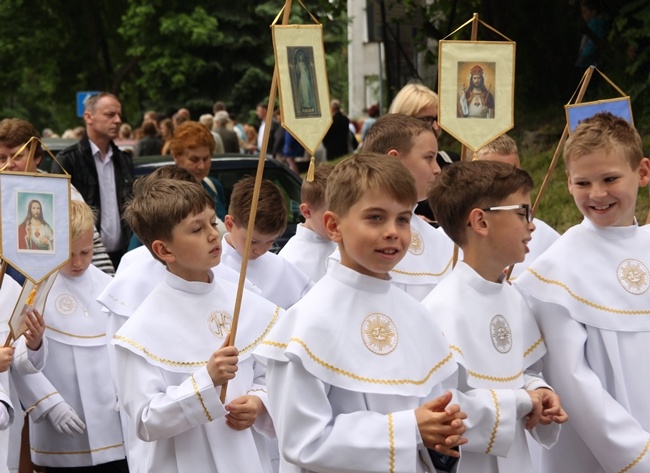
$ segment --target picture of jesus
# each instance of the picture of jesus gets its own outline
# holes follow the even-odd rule
[[[289,65],[291,89],[295,114],[296,118],[306,118],[321,117],[321,112],[318,97],[318,90],[314,65],[313,47],[287,47],[288,55],[290,59]]]
[[[495,103],[491,89],[492,85],[486,86],[486,72],[482,66],[475,64],[468,73],[467,82],[463,82],[459,94],[457,117],[461,118],[494,118]],[[459,63],[459,72],[462,66],[462,63]],[[462,73],[458,72],[460,77]]]
[[[43,214],[43,207],[40,201],[36,199],[31,199],[27,206],[27,214],[24,220],[18,227],[18,250],[54,251],[54,233],[51,227],[45,220]]]

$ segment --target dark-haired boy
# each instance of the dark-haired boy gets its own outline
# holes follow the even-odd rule
[[[493,435],[465,446],[459,472],[503,473],[534,473],[524,430],[529,429],[536,440],[548,448],[558,440],[559,426],[567,418],[556,395],[538,374],[539,368],[534,366],[547,350],[532,313],[523,298],[505,279],[504,268],[523,260],[535,227],[530,216],[530,192],[534,183],[525,171],[500,162],[475,161],[456,163],[446,168],[429,191],[429,202],[442,228],[463,251],[463,258],[454,269],[422,302],[440,324],[460,367],[458,373],[458,388],[465,393],[478,389],[491,389],[499,414],[495,419]]]

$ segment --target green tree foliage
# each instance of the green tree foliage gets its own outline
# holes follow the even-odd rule
[[[222,100],[235,112],[246,114],[269,95],[274,63],[270,24],[285,3],[281,0],[220,2],[201,2],[182,0],[5,0],[0,3],[0,65],[0,117],[19,116],[30,120],[39,128],[47,126],[60,130],[81,123],[75,115],[75,92],[86,90],[107,90],[120,95],[126,120],[137,124],[145,110],[152,109],[170,114],[180,107],[189,107],[195,117],[211,110],[215,100]],[[345,45],[346,22],[342,19],[346,4],[343,0],[305,2],[325,28],[328,43],[325,48],[333,53],[328,59],[336,73],[340,70],[340,52]],[[314,23],[295,1],[290,22]],[[345,78],[337,76],[333,89],[345,82]]]

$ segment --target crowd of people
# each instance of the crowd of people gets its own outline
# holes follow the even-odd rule
[[[257,138],[235,124],[218,102],[212,114],[193,121],[182,109],[168,122],[143,121],[148,132],[135,149],[163,146],[176,162],[137,180],[133,180],[133,157],[114,144],[122,128],[119,98],[104,92],[86,101],[84,138],[60,154],[50,172],[68,172],[76,196],[70,207],[70,259],[59,271],[42,313],[29,311],[26,334],[0,352],[0,472],[17,471],[23,412],[28,420],[30,460],[46,472],[214,472],[281,473],[331,471],[582,473],[650,471],[650,407],[645,396],[650,379],[638,362],[650,356],[650,225],[640,226],[635,217],[637,192],[650,182],[650,161],[643,154],[640,136],[630,123],[607,112],[583,120],[563,148],[569,189],[585,220],[561,235],[531,214],[532,180],[522,165],[515,140],[504,134],[476,152],[476,160],[463,160],[438,150],[438,95],[420,84],[409,84],[398,94],[387,115],[374,110],[359,149],[349,137],[353,133],[338,101],[332,101],[333,126],[323,141],[327,158],[346,156],[335,166],[322,161],[302,186],[300,210],[305,221],[278,254],[268,251],[287,226],[287,208],[282,193],[272,181],[263,180],[258,190],[250,176],[236,183],[226,207],[221,184],[207,175],[216,149],[259,150],[266,126],[272,155],[280,139],[293,146],[276,119],[266,124],[267,103],[256,108],[261,124]],[[0,121],[0,165],[5,172],[36,172],[42,151],[30,162],[18,149],[38,132],[22,119]],[[20,296],[20,282],[7,275],[0,289],[2,321]],[[44,228],[43,207],[31,202],[23,225]],[[257,215],[247,244],[252,199],[258,194]],[[93,263],[99,254],[112,265],[99,270]],[[281,153],[295,160],[300,152]]]

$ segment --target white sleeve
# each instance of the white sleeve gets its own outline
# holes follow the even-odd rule
[[[326,471],[349,472],[358,471],[383,473],[389,469],[391,457],[394,461],[394,471],[416,471],[420,452],[418,446],[419,438],[416,418],[413,410],[395,412],[388,415],[373,411],[361,410],[349,413],[335,414],[328,398],[330,386],[306,372],[300,363],[288,363],[269,360],[267,369],[269,400],[282,455],[287,461],[310,471]]]
[[[21,336],[16,341],[14,345],[15,349],[11,370],[20,374],[26,374],[35,373],[43,369],[48,352],[48,344],[47,337],[42,337],[42,343],[38,350],[32,350],[27,347],[25,337]]]
[[[43,420],[46,413],[55,405],[64,401],[62,396],[42,372],[30,374],[22,374],[12,371],[11,376],[18,396],[26,411],[34,422],[39,422]]]
[[[120,400],[129,416],[134,420],[138,438],[148,441],[170,438],[197,426],[205,424],[217,418],[225,416],[227,412],[220,400],[220,388],[216,388],[205,367],[199,369],[178,386],[171,386],[167,384],[162,370],[148,363],[145,359],[118,345],[115,349],[118,391]]]
[[[592,370],[585,356],[587,333],[585,326],[573,319],[565,308],[555,304],[543,303],[531,298],[530,303],[544,337],[548,351],[544,358],[544,373],[551,384],[560,395],[563,406],[569,416],[569,422],[600,463],[605,471],[615,472],[635,462],[635,471],[650,471],[650,455],[644,455],[649,443],[650,435],[629,412],[614,399],[604,388],[598,377]]]
[[[268,395],[266,383],[266,367],[264,364],[253,359],[253,365],[254,375],[253,384],[247,394],[258,396],[264,405],[266,410],[266,412],[258,416],[253,426],[254,429],[268,438],[275,438],[276,436],[269,410]]]

